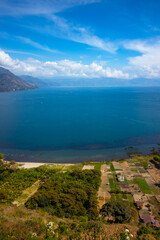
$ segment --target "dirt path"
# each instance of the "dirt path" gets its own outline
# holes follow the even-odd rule
[[[39,180],[37,181],[30,187],[24,190],[21,196],[18,197],[13,203],[13,204],[18,206],[23,205],[24,205],[27,200],[35,193],[37,192],[40,182]]]
[[[106,200],[111,198],[111,196],[109,192],[110,189],[109,184],[109,180],[107,172],[107,165],[105,164],[104,163],[101,167],[101,183],[100,187],[98,191],[98,195],[99,207],[100,209],[106,202]]]
[[[153,169],[149,169],[147,170],[148,172],[157,184],[158,183],[160,182],[160,170],[154,167],[156,166],[152,165]]]

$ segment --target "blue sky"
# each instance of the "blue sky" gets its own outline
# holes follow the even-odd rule
[[[44,77],[48,78],[59,77],[102,78],[122,78],[126,80],[136,78],[147,78],[156,79],[160,77],[160,1],[156,0],[38,0],[4,0],[0,0],[0,65],[7,68],[18,75],[24,74],[39,77]]]

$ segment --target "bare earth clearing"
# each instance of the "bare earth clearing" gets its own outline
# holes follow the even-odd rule
[[[94,165],[84,165],[82,169],[83,170],[90,170],[94,169]]]

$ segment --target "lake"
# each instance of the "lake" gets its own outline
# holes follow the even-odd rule
[[[87,160],[109,160],[113,158],[120,158],[127,157],[125,147],[134,146],[135,151],[140,151],[145,154],[147,153],[160,142],[160,88],[101,88],[60,88],[42,88],[30,91],[20,91],[5,93],[0,93],[0,152],[5,153],[6,159],[14,159],[20,161],[43,162],[75,163]]]

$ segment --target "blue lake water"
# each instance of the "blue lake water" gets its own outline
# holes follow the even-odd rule
[[[53,162],[80,162],[86,160],[99,160],[126,157],[126,151],[124,148],[128,146],[134,146],[140,151],[146,153],[150,151],[151,147],[156,146],[160,141],[160,88],[155,88],[43,88],[30,91],[20,91],[8,93],[0,93],[0,152],[4,152],[7,158],[22,161]]]

